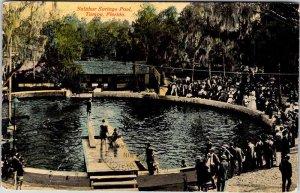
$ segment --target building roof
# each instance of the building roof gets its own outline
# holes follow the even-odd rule
[[[83,74],[90,75],[102,75],[102,74],[106,75],[110,75],[114,74],[119,75],[129,75],[133,74],[133,64],[132,62],[128,62],[112,61],[76,61],[76,63],[81,65],[82,66]],[[137,63],[136,70],[136,74],[144,74],[149,73],[150,69],[150,67],[145,65],[141,63]]]

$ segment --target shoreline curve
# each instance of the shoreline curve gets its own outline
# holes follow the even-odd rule
[[[226,110],[232,111],[243,114],[262,121],[265,125],[271,127],[273,123],[263,112],[257,110],[253,110],[243,106],[230,104],[228,103],[218,101],[199,98],[191,98],[171,96],[160,96],[155,93],[151,93],[143,92],[138,93],[127,91],[104,91],[100,92],[93,92],[92,97],[95,98],[124,98],[129,99],[136,98],[148,100],[154,100],[169,101],[181,103],[195,104],[210,107]],[[24,180],[31,183],[54,185],[81,187],[90,187],[90,180],[88,176],[87,172],[65,171],[59,171],[33,168],[29,167],[25,167]],[[20,98],[28,98],[51,97],[67,97],[79,99],[86,99],[86,97],[79,97],[81,96],[72,97],[71,91],[63,89],[64,90],[47,90],[31,91],[13,92],[12,94],[17,96]]]

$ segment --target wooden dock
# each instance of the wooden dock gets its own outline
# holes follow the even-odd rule
[[[109,147],[109,144],[104,145],[100,152],[100,142],[99,135],[95,134],[94,127],[100,127],[100,125],[94,126],[91,119],[87,119],[87,125],[89,132],[89,137],[86,139],[82,139],[84,154],[85,158],[86,170],[90,177],[91,185],[92,188],[106,188],[104,189],[113,188],[136,188],[137,183],[136,179],[139,169],[136,164],[137,157],[128,150],[127,146],[121,136],[116,142],[119,147]],[[110,136],[113,132],[113,128],[108,124],[108,131]]]

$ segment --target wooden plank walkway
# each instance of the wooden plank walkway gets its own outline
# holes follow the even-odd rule
[[[136,156],[129,151],[127,146],[122,137],[116,140],[119,147],[109,147],[109,145],[107,142],[107,151],[105,151],[105,145],[104,145],[100,155],[100,139],[95,139],[95,147],[93,148],[90,147],[90,139],[82,139],[83,148],[84,152],[86,166],[86,170],[88,173],[107,172],[137,172],[138,168],[135,162],[137,160],[137,156]],[[108,123],[108,130],[110,136],[113,132],[113,129]],[[92,125],[88,128],[93,130],[93,124],[90,119],[88,125]],[[89,134],[94,132],[90,131],[89,130]],[[101,159],[101,162],[98,161]]]

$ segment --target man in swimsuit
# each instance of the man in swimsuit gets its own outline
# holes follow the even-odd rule
[[[103,142],[105,146],[105,151],[109,151],[107,149],[107,140],[108,130],[105,119],[102,120],[102,125],[100,127],[100,131],[99,135],[100,139],[100,160],[99,160],[101,163],[102,154],[103,146]]]

